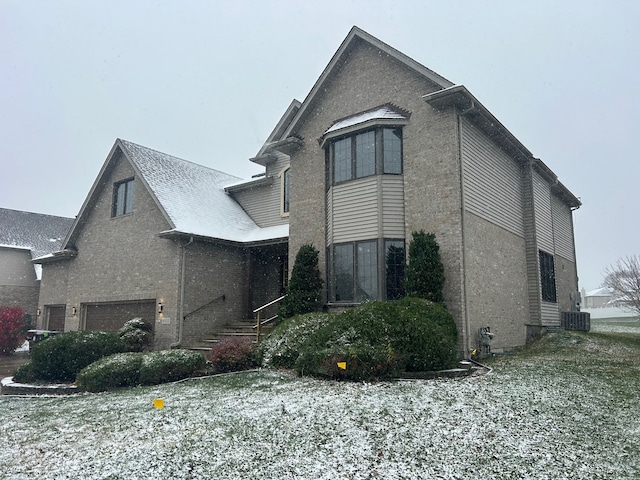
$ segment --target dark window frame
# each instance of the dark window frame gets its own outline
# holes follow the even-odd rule
[[[376,175],[399,175],[403,174],[404,165],[403,130],[401,126],[377,126],[372,128],[368,128],[335,138],[330,141],[328,150],[328,184],[337,185],[347,182]],[[361,156],[357,153],[361,150],[359,140],[373,132],[374,134],[373,143],[374,165],[372,171],[368,163],[360,162]],[[387,165],[385,161],[385,151],[392,153],[398,150],[400,158]],[[385,131],[394,135],[389,137],[389,142],[385,141]],[[339,151],[343,154],[336,157],[336,145],[341,147]],[[361,174],[358,167],[366,167],[365,173]],[[336,162],[339,158],[341,168],[336,169]],[[389,147],[398,145],[395,140],[399,140],[399,148],[395,149]],[[391,165],[397,167],[392,170]],[[338,171],[339,176],[335,177]]]
[[[329,277],[329,297],[331,303],[359,303],[371,300],[392,300],[400,298],[404,295],[404,264],[406,260],[406,245],[404,239],[383,238],[385,239],[368,239],[356,241],[336,243],[328,247],[327,257]],[[402,253],[402,268],[397,270],[402,272],[403,279],[395,279],[390,290],[389,275],[389,267],[387,261],[387,253],[390,246],[396,246],[400,244]],[[365,267],[371,269],[371,265],[363,266],[364,252],[358,248],[363,247],[367,244],[375,244],[374,251],[369,251],[366,255],[369,260],[373,259],[375,263],[375,277],[371,285],[371,274],[363,283],[361,275]],[[346,263],[341,268],[337,264],[337,258],[345,259]],[[363,287],[367,287],[373,292],[368,292]]]
[[[133,177],[114,183],[112,207],[112,218],[128,215],[133,213],[133,209],[135,185],[135,178]]]
[[[555,270],[555,259],[553,255],[539,249],[540,280],[541,284],[541,295],[542,301],[553,303],[557,303],[557,290]]]

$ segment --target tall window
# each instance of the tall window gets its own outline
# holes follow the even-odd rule
[[[539,249],[540,272],[541,282],[541,295],[543,301],[555,303],[557,301],[556,292],[556,283],[554,259],[553,255],[552,255]]]
[[[386,275],[386,296],[387,300],[395,300],[404,297],[405,293],[404,285],[405,269],[405,247],[404,240],[385,240],[385,247]]]
[[[134,180],[133,178],[114,184],[114,194],[112,210],[112,217],[120,216],[132,213],[133,208]]]
[[[330,150],[332,177],[333,184],[373,175],[377,173],[390,174],[402,174],[402,128],[376,128],[375,129],[355,134],[332,142]]]
[[[283,192],[282,196],[283,202],[282,209],[283,213],[289,213],[290,205],[290,170],[288,167],[283,173],[282,177],[283,187]]]
[[[391,300],[401,298],[404,294],[404,273],[405,249],[403,240],[369,240],[357,242],[332,245],[331,279],[331,300],[337,302],[361,302],[369,300],[379,300],[385,298]],[[385,245],[384,257],[380,257],[379,245]]]

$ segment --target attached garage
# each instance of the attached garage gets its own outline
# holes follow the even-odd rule
[[[46,329],[53,331],[64,331],[65,323],[65,319],[66,309],[65,305],[49,305],[45,307],[45,311],[47,316],[47,325]]]
[[[138,317],[153,326],[155,323],[156,300],[149,300],[145,301],[120,303],[106,303],[84,304],[85,324],[85,330],[97,330],[115,332],[119,330],[128,320]]]

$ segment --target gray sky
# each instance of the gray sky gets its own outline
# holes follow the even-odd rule
[[[634,88],[640,75],[640,2],[632,1],[389,1],[243,1],[62,1],[0,0],[0,207],[65,216],[75,216],[117,137],[246,178],[262,170],[247,159],[254,156],[293,97],[302,101],[352,26],[356,25],[457,84],[463,84],[535,155],[543,160],[584,204],[574,216],[580,285],[588,290],[599,286],[604,268],[623,255],[640,253],[638,243],[640,227],[636,187],[640,189],[640,168],[633,142],[640,128],[640,96]]]

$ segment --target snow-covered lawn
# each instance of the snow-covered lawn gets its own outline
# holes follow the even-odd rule
[[[554,479],[640,479],[640,336],[567,333],[550,334],[537,348],[515,355],[497,357],[490,362],[495,371],[488,375],[461,379],[370,383],[342,383],[297,377],[286,372],[258,371],[191,381],[155,387],[130,389],[111,393],[32,398],[0,397],[0,478],[139,479],[197,478],[216,479]],[[154,398],[164,398],[165,409],[153,409]]]

